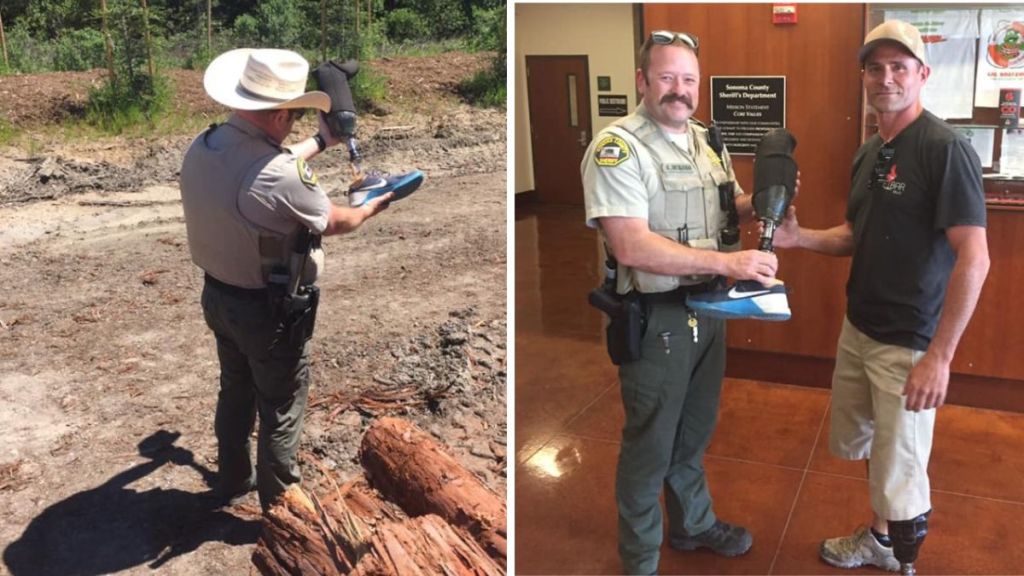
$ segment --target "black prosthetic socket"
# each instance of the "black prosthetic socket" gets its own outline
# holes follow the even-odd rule
[[[772,251],[772,241],[775,230],[782,221],[795,193],[797,165],[791,155],[797,143],[795,139],[784,127],[767,132],[759,143],[756,150],[754,169],[755,190],[752,200],[755,213],[764,226],[758,248],[763,251]]]
[[[331,110],[324,116],[330,132],[336,137],[346,140],[351,162],[357,164],[361,158],[355,143],[356,123],[356,110],[350,86],[350,81],[358,72],[358,64],[354,59],[341,63],[330,61],[324,63],[313,70],[313,76],[320,90],[328,94],[331,101]]]
[[[900,521],[888,521],[889,536],[892,540],[894,557],[900,562],[902,574],[914,574],[913,564],[917,558],[919,549],[928,532],[927,521],[932,511],[930,510],[912,519]]]

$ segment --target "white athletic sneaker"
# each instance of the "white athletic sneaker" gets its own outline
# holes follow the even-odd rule
[[[785,321],[791,317],[786,288],[782,282],[767,287],[755,280],[740,280],[731,287],[691,295],[686,299],[687,306],[705,316],[712,318],[737,319],[744,318],[775,321]]]
[[[842,568],[854,568],[862,566],[875,566],[893,572],[898,572],[900,568],[899,561],[894,557],[893,549],[882,546],[871,533],[868,527],[861,527],[851,536],[840,537],[824,540],[820,548],[820,557],[830,565]]]

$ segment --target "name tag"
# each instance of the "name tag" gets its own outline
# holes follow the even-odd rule
[[[687,175],[695,173],[695,168],[689,164],[675,164],[665,163],[663,165],[663,169],[666,174],[679,175]]]

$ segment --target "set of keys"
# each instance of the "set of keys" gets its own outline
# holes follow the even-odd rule
[[[698,324],[698,320],[694,312],[690,311],[689,310],[687,324],[691,330],[694,343],[697,343],[699,339]],[[670,345],[670,338],[673,333],[665,331],[659,334],[659,336],[662,340],[666,355],[671,353]]]

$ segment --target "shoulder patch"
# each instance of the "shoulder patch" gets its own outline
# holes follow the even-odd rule
[[[595,162],[598,166],[609,167],[617,166],[630,157],[630,149],[625,140],[617,136],[609,135],[601,139],[595,147]]]
[[[318,179],[312,169],[302,157],[297,157],[296,164],[300,180],[309,187],[315,187],[318,183]]]

